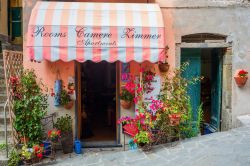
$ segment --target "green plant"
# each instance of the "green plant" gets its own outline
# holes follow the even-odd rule
[[[25,144],[22,148],[21,155],[24,160],[28,160],[34,157],[35,155],[34,156],[34,152],[33,148],[28,148],[27,144],[26,146]]]
[[[130,102],[133,101],[134,96],[127,90],[125,89],[123,89],[120,96],[120,99],[123,100]]]
[[[42,128],[41,119],[45,116],[48,105],[47,101],[48,95],[43,93],[47,91],[45,87],[40,80],[38,83],[34,70],[24,70],[21,74],[20,78],[12,77],[12,91],[14,98],[14,107],[15,119],[13,125],[18,134],[19,139],[23,138],[28,138],[29,142],[28,141],[29,146],[38,143],[42,138]]]
[[[6,150],[7,146],[5,143],[1,143],[0,146],[0,151],[2,151]]]
[[[136,134],[134,138],[134,142],[138,144],[149,144],[150,143],[150,139],[149,134],[147,131],[140,131],[140,132]]]
[[[202,104],[200,104],[197,110],[197,119],[194,119],[193,116],[193,111],[190,100],[189,99],[188,105],[189,105],[188,109],[188,113],[186,114],[185,121],[181,123],[180,128],[180,132],[182,137],[185,138],[189,138],[197,136],[200,132],[201,126],[201,124],[203,120],[203,115]]]
[[[57,120],[55,124],[55,127],[59,130],[60,130],[62,134],[71,133],[72,131],[72,120],[71,115],[70,117],[67,113],[65,116],[60,116],[62,117],[57,118]]]
[[[164,78],[159,98],[164,104],[164,106],[163,110],[159,115],[159,119],[157,123],[157,127],[162,131],[163,135],[162,139],[166,139],[163,137],[170,135],[172,136],[178,134],[178,132],[173,132],[171,128],[168,124],[169,123],[168,114],[177,113],[181,114],[180,124],[179,129],[181,133],[185,133],[185,137],[191,137],[195,135],[193,132],[194,132],[193,128],[194,124],[192,124],[193,120],[192,119],[193,112],[192,107],[190,103],[190,98],[188,94],[188,87],[197,83],[203,78],[201,77],[195,77],[188,79],[182,77],[182,73],[185,71],[189,64],[187,63],[183,63],[180,68],[178,68],[174,70],[173,75],[166,75]]]
[[[63,89],[62,90],[60,95],[60,99],[61,105],[67,105],[71,100],[70,96],[67,90]]]
[[[15,166],[19,165],[19,163],[21,160],[20,155],[16,149],[12,149],[10,152],[9,156],[8,165],[9,166]]]

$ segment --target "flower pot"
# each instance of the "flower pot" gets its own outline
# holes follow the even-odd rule
[[[73,107],[74,103],[75,102],[71,101],[65,105],[64,104],[64,108],[69,110]]]
[[[162,72],[167,72],[169,69],[169,64],[167,63],[160,63],[159,62],[158,67],[161,73]]]
[[[241,77],[238,76],[234,77],[235,81],[238,86],[239,87],[243,87],[246,83],[248,79],[248,77]]]
[[[45,156],[49,156],[50,155],[52,151],[51,147],[51,143],[47,141],[43,141],[42,143],[44,144],[44,150],[43,155]]]
[[[120,102],[121,106],[125,109],[129,109],[130,108],[132,103],[128,101],[122,100],[120,100]]]
[[[66,133],[62,135],[61,139],[62,149],[64,154],[72,153],[73,151],[73,146],[74,148],[73,141],[73,135],[70,131],[70,133]]]
[[[170,114],[168,115],[170,122],[170,126],[175,126],[179,125],[180,121],[181,115],[177,113],[173,113],[175,114]]]
[[[20,138],[21,144],[25,144],[29,142],[29,138],[27,137],[22,137]]]
[[[75,89],[74,85],[69,85],[68,88],[70,90],[75,90]]]
[[[40,162],[41,159],[37,158],[38,157],[34,157],[30,159],[23,159],[24,166],[25,165],[32,165],[36,163]]]

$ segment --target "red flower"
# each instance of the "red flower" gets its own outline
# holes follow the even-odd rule
[[[242,70],[239,71],[238,74],[240,77],[246,77],[248,73],[248,72],[242,69]]]
[[[37,156],[37,157],[41,159],[43,157],[42,153],[38,153]]]
[[[134,143],[137,143],[137,139],[134,139]]]
[[[49,130],[48,133],[49,138],[50,137],[52,132],[52,130]]]

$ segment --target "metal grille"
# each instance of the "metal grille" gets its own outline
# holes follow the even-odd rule
[[[10,117],[10,120],[12,132],[12,135],[14,146],[17,142],[17,134],[13,126],[13,120],[15,119],[15,115],[13,111],[13,97],[11,93],[11,88],[10,77],[13,76],[19,77],[20,76],[23,69],[23,53],[21,52],[7,50],[3,50],[4,69],[5,78],[7,95],[8,108]]]
[[[216,34],[204,33],[196,33],[198,34],[193,34],[182,36],[181,40],[183,41],[181,42],[190,43],[203,43],[207,41],[214,41],[223,40],[225,43],[226,39],[226,36]]]

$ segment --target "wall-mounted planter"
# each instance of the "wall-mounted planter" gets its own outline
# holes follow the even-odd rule
[[[120,102],[121,106],[125,109],[129,109],[131,107],[132,103],[132,102],[127,101],[123,100],[120,100]]]
[[[248,77],[244,77],[236,76],[234,78],[236,83],[238,86],[239,87],[243,87],[246,83],[248,79]]]

